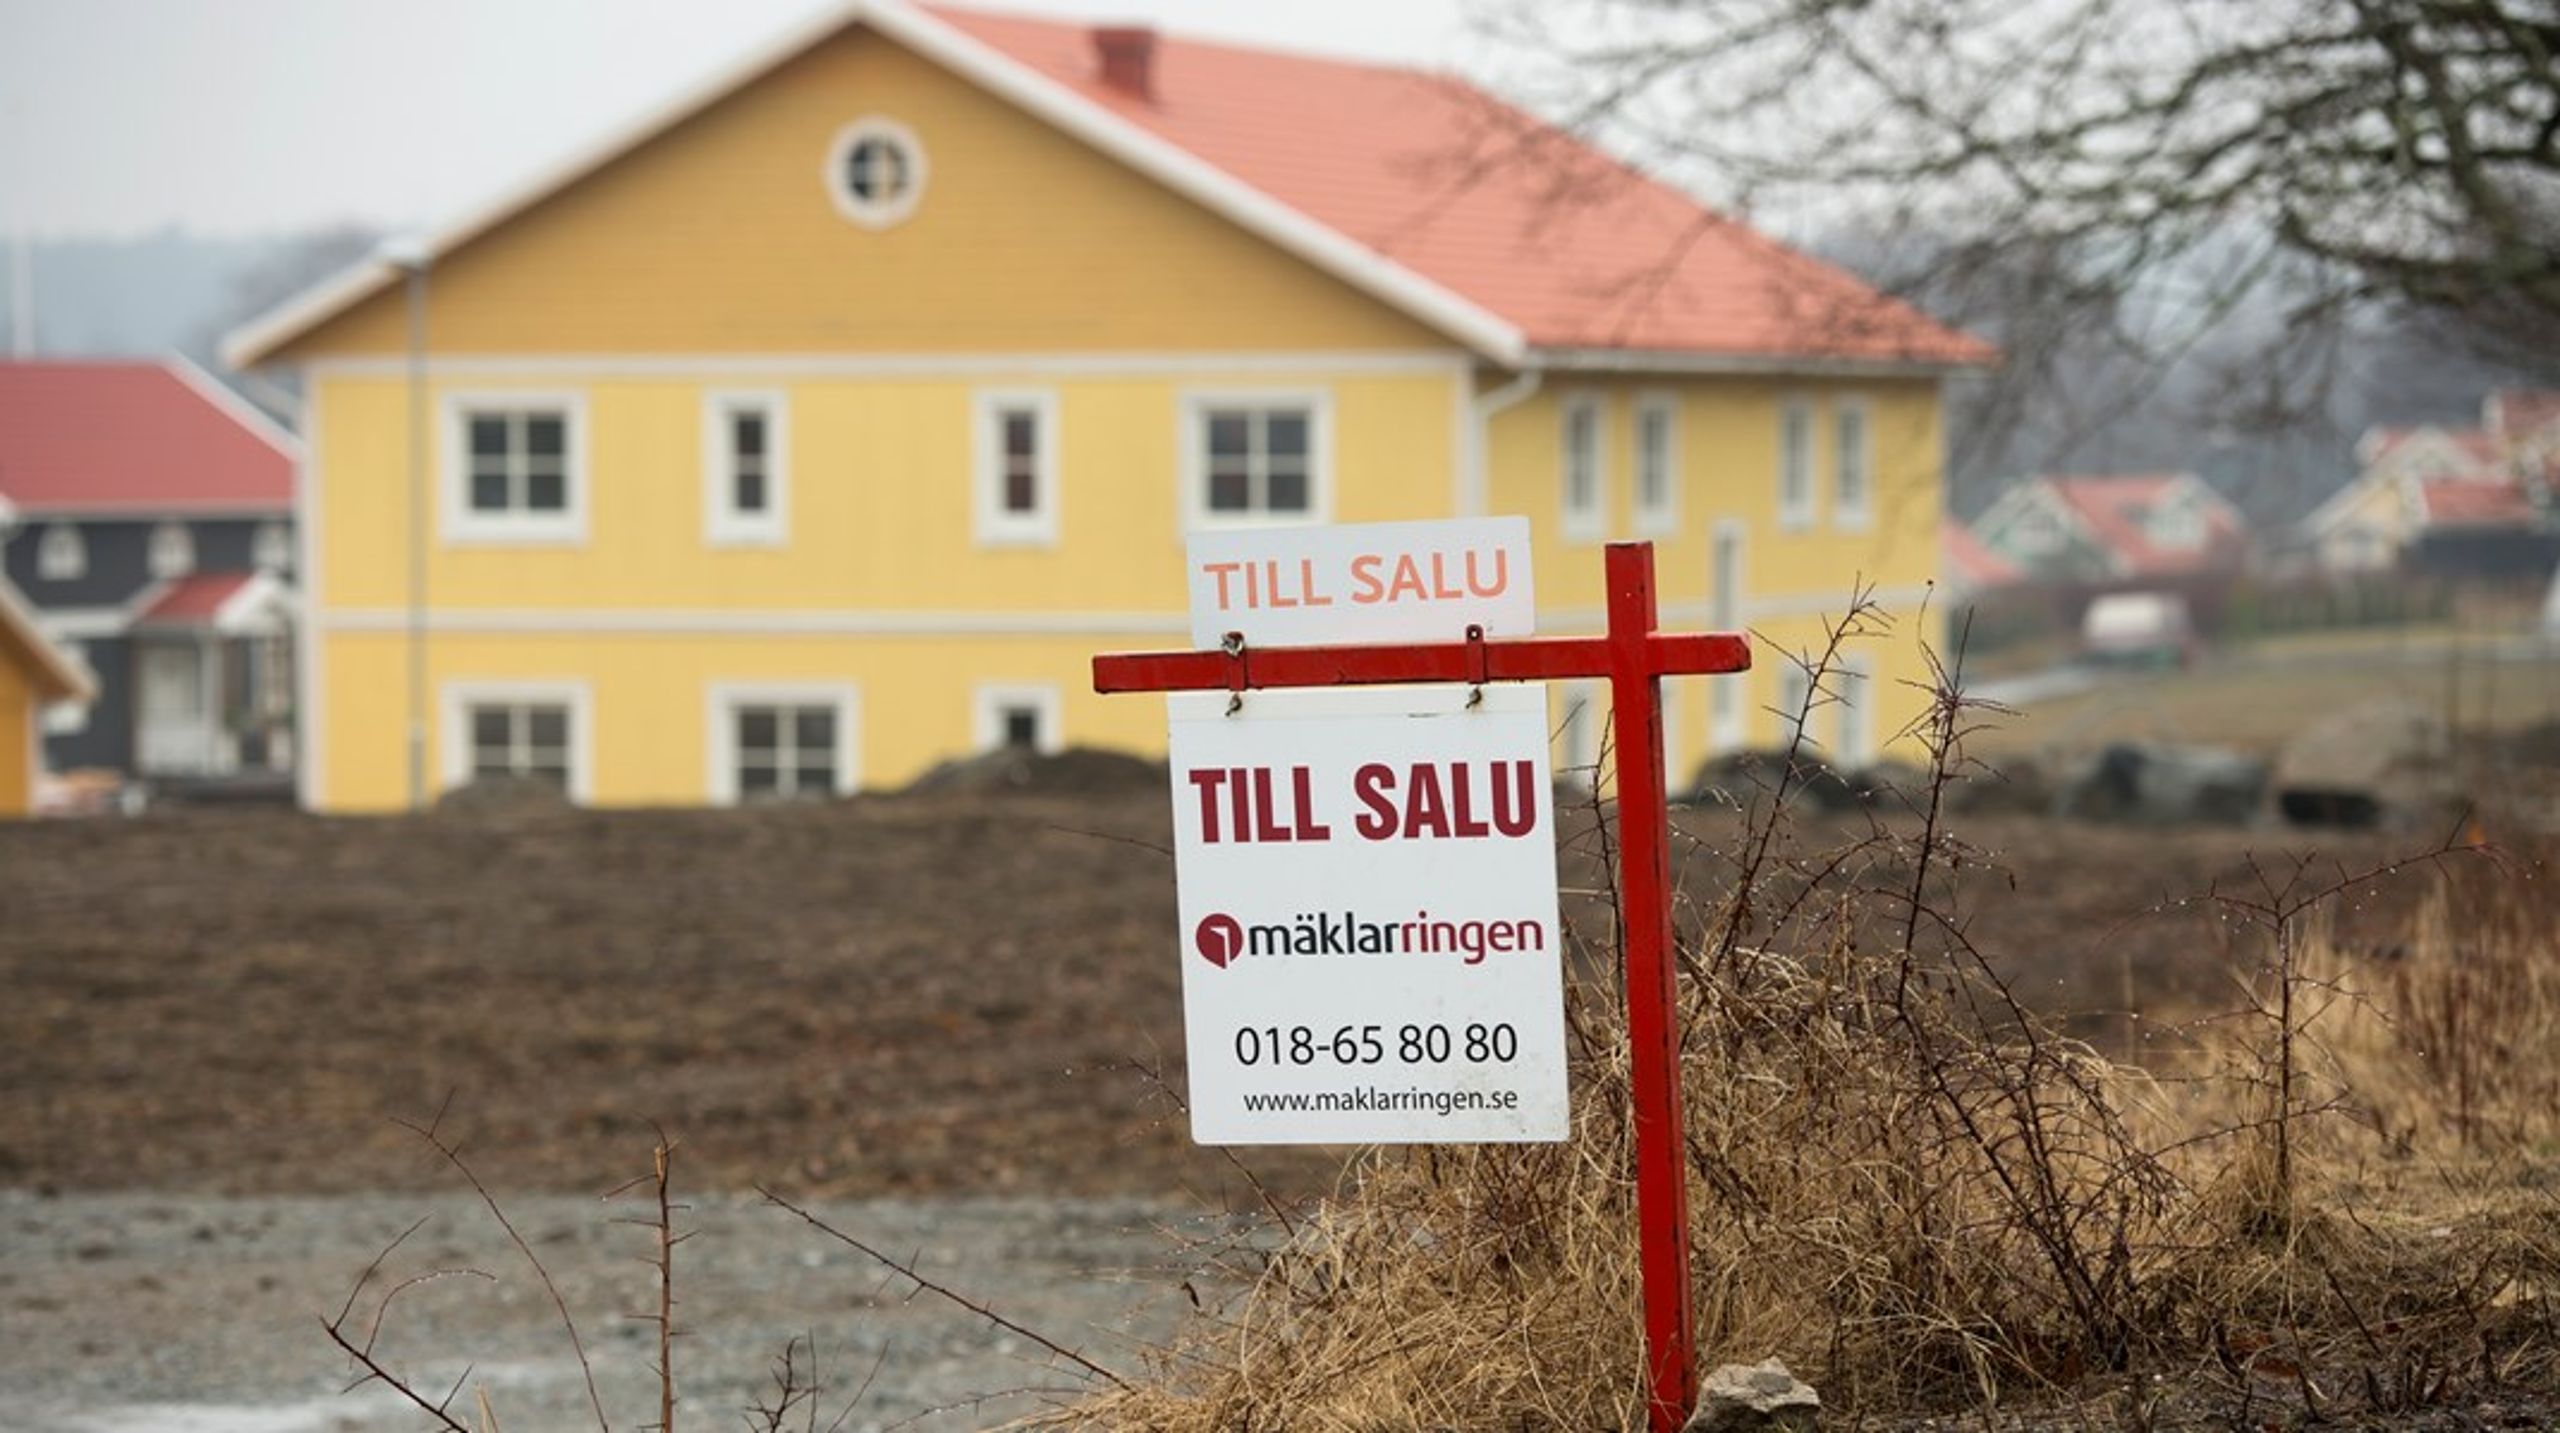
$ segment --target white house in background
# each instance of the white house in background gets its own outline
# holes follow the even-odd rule
[[[2549,559],[2553,479],[2560,471],[2560,393],[2509,390],[2491,393],[2483,405],[2483,424],[2476,428],[2435,425],[2368,429],[2357,445],[2358,475],[2296,524],[2293,546],[2321,572],[2342,576],[2422,567],[2448,575],[2487,575],[2535,568]]]

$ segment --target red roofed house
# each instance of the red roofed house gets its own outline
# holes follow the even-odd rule
[[[2541,577],[2560,559],[2560,526],[2554,525],[2554,488],[2560,485],[2560,392],[2498,391],[2486,397],[2481,428],[2431,426],[2369,429],[2357,445],[2360,474],[2301,521],[2295,542],[2324,573],[2345,574],[2401,570],[2453,578]]]
[[[2238,571],[2249,551],[2248,525],[2238,510],[2192,473],[2040,477],[2012,486],[1970,526],[1982,546],[2040,582],[2111,586],[2158,586]]]
[[[1653,538],[1668,620],[1757,630],[1789,647],[1811,644],[1862,579],[1906,619],[1922,611],[1937,572],[1942,379],[1991,351],[1832,267],[1779,245],[1454,79],[1379,66],[888,0],[848,0],[549,173],[426,237],[416,269],[365,263],[233,333],[229,362],[297,366],[309,382],[306,801],[337,810],[399,807],[476,778],[534,777],[601,804],[812,797],[907,779],[973,747],[1160,746],[1160,711],[1089,691],[1094,651],[1188,644],[1182,539],[1199,528],[1527,515],[1544,630],[1592,630],[1603,609],[1602,542]],[[1854,656],[1814,739],[1857,764],[1921,709],[1921,621]],[[1714,747],[1777,742],[1797,670],[1767,655],[1751,674],[1681,687],[1668,738],[1674,773]],[[409,547],[409,298],[426,309],[430,529]],[[1595,756],[1601,705],[1582,687],[1552,692],[1568,762]],[[417,629],[407,619],[413,559],[429,597]]]
[[[100,770],[162,783],[289,771],[291,508],[297,445],[292,436],[183,359],[166,362],[33,361],[0,363],[0,534],[6,579],[24,593],[37,625],[95,677],[95,692],[81,704],[56,707],[46,718],[45,755],[53,771]]]

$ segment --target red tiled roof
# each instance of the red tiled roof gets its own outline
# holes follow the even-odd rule
[[[203,572],[176,579],[133,619],[136,625],[185,626],[209,625],[220,613],[225,604],[258,578],[256,572]]]
[[[2020,580],[2024,574],[2018,566],[1990,549],[1963,523],[1950,518],[1941,520],[1941,555],[1954,576],[1967,588],[1977,590],[2009,584]]]
[[[2418,425],[2407,427],[2379,427],[2368,430],[2359,445],[2361,459],[2368,466],[2374,465],[2413,439],[2429,435],[2449,443],[2462,458],[2477,466],[2495,466],[2503,455],[2503,446],[2497,437],[2484,430],[2449,428],[2432,425]]]
[[[2560,421],[2560,390],[2501,390],[2492,393],[2484,406],[2484,415],[2494,438],[2510,443],[2528,437]]]
[[[1980,364],[1995,356],[1987,344],[1942,326],[1839,269],[1782,246],[1458,80],[1419,72],[1161,36],[1154,41],[1150,99],[1103,84],[1092,30],[1079,25],[935,7],[936,18],[1518,327],[1532,346],[1692,352],[1755,358],[1817,357]]]
[[[2143,520],[2146,509],[2192,478],[2174,473],[2053,477],[2043,479],[2105,548],[2114,554],[2127,575],[2169,575],[2201,570],[2227,561],[2246,535],[2235,511],[2219,500],[2206,505],[2204,540],[2191,549],[2162,547],[2153,542]]]
[[[157,362],[0,362],[0,495],[22,513],[205,510],[284,511],[291,506],[294,462],[286,439],[198,385],[214,381]]]
[[[2450,526],[2502,527],[2529,525],[2534,515],[2531,500],[2520,485],[2505,480],[2435,479],[2419,484],[2424,523],[2429,527]]]

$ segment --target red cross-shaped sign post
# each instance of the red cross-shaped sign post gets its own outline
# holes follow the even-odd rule
[[[1622,541],[1606,548],[1607,628],[1603,636],[1486,639],[1479,627],[1450,642],[1247,648],[1236,638],[1220,649],[1098,655],[1093,663],[1096,692],[1207,691],[1413,683],[1481,683],[1606,677],[1612,685],[1621,858],[1620,896],[1632,1062],[1641,1275],[1647,1344],[1649,1424],[1654,1433],[1672,1433],[1684,1424],[1695,1402],[1696,1382],[1671,914],[1661,681],[1664,676],[1739,672],[1749,667],[1748,643],[1740,635],[1660,633],[1652,544]]]

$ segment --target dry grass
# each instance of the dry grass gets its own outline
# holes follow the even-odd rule
[[[2537,866],[2456,851],[2404,878],[2437,881],[2437,893],[2396,949],[2350,952],[2320,937],[2321,913],[2359,883],[2294,877],[2232,898],[2250,934],[2233,956],[2249,1002],[2178,1046],[2188,1067],[2155,1073],[2116,1065],[2023,1008],[1943,903],[1963,853],[1933,819],[1969,716],[1945,696],[1926,731],[1941,779],[1905,819],[1836,856],[1832,868],[1894,872],[1888,883],[1846,882],[1833,910],[1756,912],[1752,894],[1820,856],[1774,858],[1775,799],[1727,855],[1741,875],[1728,907],[1698,915],[1683,988],[1694,1279],[1706,1362],[1782,1358],[1858,1417],[2034,1402],[2165,1369],[2226,1402],[2216,1416],[2246,1420],[2273,1398],[2315,1415],[2400,1412],[2495,1387],[2560,1388],[2560,926]],[[1562,1145],[1386,1149],[1370,1153],[1277,1251],[1239,1251],[1247,1291],[1158,1355],[1152,1374],[1054,1417],[1054,1426],[1160,1430],[1621,1428],[1642,1426],[1641,1361],[1623,1026],[1611,981],[1584,978],[1568,996],[1576,1047],[1573,1136]],[[2120,1426],[2151,1426],[2137,1401]]]

